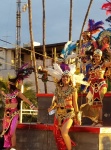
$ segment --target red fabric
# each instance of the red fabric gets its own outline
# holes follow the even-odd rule
[[[97,99],[100,100],[101,99],[100,96],[100,92],[103,87],[107,87],[107,85],[108,84],[104,83],[102,85],[98,87],[99,86],[95,87],[97,86],[94,87],[90,86],[89,92],[90,90],[93,95],[93,100]],[[92,80],[91,81],[91,82],[93,85],[97,83],[98,84],[99,84],[103,81],[104,82],[106,80],[102,79],[97,80],[99,79],[94,79]]]
[[[58,121],[55,116],[54,121],[54,127],[53,131],[56,142],[58,150],[66,150],[67,149],[65,144],[64,141],[64,140],[61,135],[60,129],[58,127]],[[74,143],[71,139],[71,142],[72,146],[76,146],[75,141]]]
[[[103,51],[109,48],[109,44],[104,44],[104,46],[100,49]]]

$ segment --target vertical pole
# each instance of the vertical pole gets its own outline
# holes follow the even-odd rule
[[[46,66],[46,52],[45,41],[46,35],[45,31],[46,27],[46,22],[45,9],[45,0],[42,0],[43,14],[43,68],[47,67]],[[47,93],[47,84],[48,83],[44,82],[45,93]]]
[[[56,61],[56,47],[54,47],[54,64]]]
[[[52,49],[52,57],[53,59],[54,52],[53,51],[53,47]],[[51,65],[53,65],[54,58],[53,60],[52,58]]]
[[[38,93],[39,92],[38,85],[38,73],[36,61],[35,50],[33,40],[34,42],[33,37],[32,24],[32,5],[31,0],[28,0],[28,7],[29,21],[29,26],[30,38],[31,48],[33,60],[33,63],[35,71],[35,80],[36,92]]]
[[[73,0],[70,0],[70,12],[69,25],[69,41],[72,41],[72,19],[73,7]]]
[[[20,66],[21,68],[21,47],[20,49],[21,43],[21,0],[17,0],[17,4],[16,19],[16,44],[15,59],[15,67],[16,71]]]

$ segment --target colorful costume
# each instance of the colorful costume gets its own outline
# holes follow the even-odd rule
[[[8,94],[6,95],[5,99],[5,103],[6,107],[5,105],[5,110],[3,122],[3,131],[1,135],[2,136],[4,136],[4,147],[7,148],[11,147],[11,137],[13,134],[16,128],[18,122],[19,116],[19,112],[17,108],[11,108],[10,105],[13,104],[18,104],[17,98],[16,97],[18,93],[17,89],[16,91],[12,92],[14,93]]]
[[[88,103],[87,104],[83,104],[81,107],[81,109],[83,112],[83,117],[88,117],[94,121],[94,122],[98,122],[99,116],[99,114],[98,114],[100,110],[101,108],[102,110],[102,104],[103,106],[102,102],[104,95],[107,91],[107,85],[104,78],[100,78],[98,77],[98,73],[102,72],[103,73],[106,71],[101,67],[103,67],[103,63],[101,63],[101,64],[95,67],[93,66],[90,71],[90,79],[89,77],[90,82],[90,86],[89,91],[86,97],[88,99]]]
[[[66,148],[66,146],[62,137],[61,134],[59,127],[61,127],[67,120],[71,118],[72,119],[74,120],[75,116],[74,107],[71,105],[66,105],[66,101],[72,101],[72,94],[76,89],[74,87],[70,86],[67,91],[61,91],[61,87],[56,88],[55,93],[56,98],[57,96],[57,100],[54,102],[57,104],[52,104],[56,106],[56,110],[54,122],[54,134],[56,141],[58,149],[59,150],[65,150]],[[74,147],[75,145],[75,144],[72,140],[71,142]]]
[[[66,150],[68,147],[69,146],[71,150],[71,147],[77,145],[72,141],[70,141],[70,138],[68,134],[70,128],[73,122],[72,120],[74,120],[74,123],[80,125],[81,122],[80,117],[81,119],[79,112],[78,114],[77,96],[77,92],[75,86],[76,83],[81,83],[81,82],[87,85],[87,83],[82,80],[84,78],[83,74],[76,75],[74,74],[76,70],[74,64],[69,64],[69,66],[63,73],[63,71],[65,67],[61,67],[58,64],[54,63],[53,66],[53,68],[47,68],[48,74],[49,74],[56,79],[56,84],[55,97],[53,101],[52,102],[52,106],[48,109],[49,113],[54,109],[56,110],[55,114],[54,125],[54,130],[53,130],[55,138],[57,144],[58,150]],[[66,143],[67,138],[65,137],[68,137],[69,141]],[[65,129],[67,131],[64,136]],[[68,69],[69,67],[70,71]],[[69,126],[69,127],[66,126],[70,125]],[[75,99],[75,104],[74,102]],[[76,115],[75,113],[76,110]],[[63,128],[63,132],[62,130]],[[67,145],[65,144],[69,144]]]
[[[16,83],[17,85],[20,81],[24,81],[22,80],[26,78],[35,70],[31,67],[28,67],[28,64],[26,64],[22,66],[18,71],[16,77],[11,79],[9,77],[8,82],[8,84],[9,88],[8,86],[10,93],[8,94],[6,94],[2,91],[0,91],[1,93],[5,98],[5,109],[3,123],[3,133],[2,131],[1,136],[4,136],[4,147],[6,148],[10,148],[14,150],[15,150],[16,144],[15,132],[16,130],[19,118],[19,111],[18,107],[19,101],[21,98],[17,95],[19,95],[19,91],[16,86]],[[35,107],[28,99],[25,99],[25,102],[29,104],[32,109]]]
[[[103,56],[104,60],[109,61],[110,61],[111,57],[111,29],[109,28],[105,30],[100,32],[98,35],[97,39],[98,43],[98,48],[100,48],[102,50],[103,54]]]

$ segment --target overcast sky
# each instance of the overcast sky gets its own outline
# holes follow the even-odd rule
[[[70,0],[46,0],[46,44],[58,43],[62,42],[66,42],[68,41],[69,23],[69,8]],[[6,40],[14,45],[16,42],[16,0],[1,0],[0,9],[0,39]],[[78,40],[83,22],[90,0],[74,0],[73,5],[73,41],[74,41]],[[32,11],[33,19],[33,29],[34,41],[40,42],[42,45],[42,0],[32,0],[32,7],[33,13]],[[108,22],[104,21],[107,17],[104,10],[101,10],[101,8],[102,4],[106,2],[105,0],[93,0],[93,3],[89,14],[88,19],[93,19],[96,21],[94,22],[102,20],[105,24],[105,28],[109,28]],[[21,17],[22,15],[21,22],[21,45],[23,45],[23,43],[29,43],[30,40],[29,36],[28,15],[28,11],[24,12],[22,12]],[[9,47],[13,47],[13,45],[5,44],[7,43],[0,42],[0,47],[2,46]],[[23,2],[21,4],[23,7],[24,3],[27,3],[27,0],[20,0]]]

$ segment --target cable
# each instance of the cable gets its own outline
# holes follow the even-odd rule
[[[13,44],[9,42],[2,39],[0,39],[0,41],[7,43],[16,47],[21,48],[30,52],[31,52],[33,51],[26,48],[18,46],[20,45]],[[37,52],[34,53],[42,56],[46,56]],[[46,57],[52,59],[54,59],[49,56]]]

